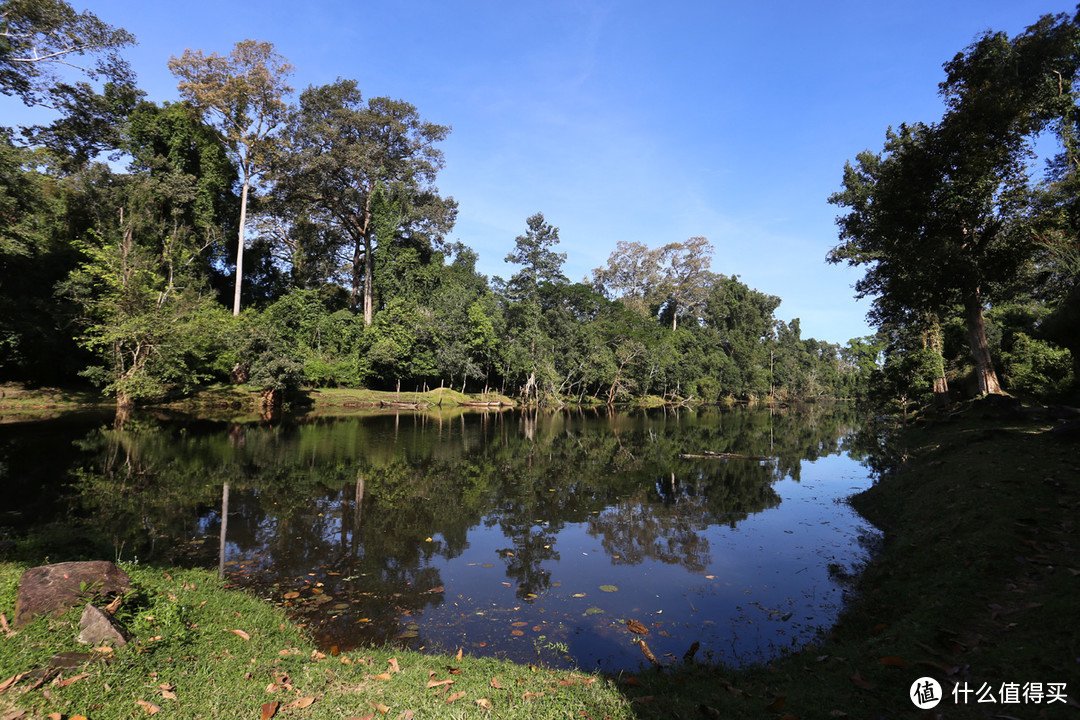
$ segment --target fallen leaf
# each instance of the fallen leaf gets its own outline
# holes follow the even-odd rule
[[[18,720],[26,716],[27,711],[23,709],[21,710],[17,710],[4,716],[0,717],[0,720]]]
[[[579,598],[586,597],[586,593],[576,593],[571,595],[572,598]]]
[[[279,708],[279,701],[271,701],[273,702],[266,703],[261,706],[260,715],[261,720],[268,720],[274,716]]]
[[[909,663],[901,658],[896,656],[884,656],[878,661],[883,665],[888,667],[905,668],[909,666]]]
[[[497,689],[506,689],[499,681],[497,677],[494,677],[490,683],[490,687]]]
[[[598,587],[603,592],[610,593],[618,591],[618,587],[614,585],[606,584]]]
[[[455,656],[455,660],[461,661],[463,658],[463,649],[464,648],[460,647]]]
[[[62,714],[58,712],[54,712],[47,716],[48,720],[62,720]]]
[[[386,672],[387,673],[381,673],[374,676],[376,680],[389,680],[393,677],[390,673]]]
[[[388,713],[390,709],[389,706],[382,704],[378,703],[374,703],[374,707],[379,713],[384,715]]]
[[[410,709],[404,711],[398,716],[397,720],[412,720],[416,712]]]
[[[232,632],[238,636],[245,641],[250,640],[250,635],[246,632],[242,630],[238,629],[232,629],[227,631]]]
[[[475,704],[482,708],[487,710],[491,709],[491,704],[489,700],[485,698],[482,698],[475,701]]]
[[[282,706],[282,710],[295,708],[300,709],[307,708],[313,704],[316,698],[312,696],[306,696],[293,701]]]
[[[71,677],[58,682],[57,685],[59,687],[65,687],[70,685],[91,675],[88,673],[82,673],[82,674]]]
[[[645,635],[649,634],[649,629],[643,624],[636,620],[630,619],[626,621],[627,628],[632,632],[639,635]]]
[[[512,623],[511,624],[512,627],[523,627],[528,625],[528,623],[524,621],[517,621]]]
[[[24,677],[30,673],[28,672],[24,672],[12,676],[0,683],[0,693],[2,693],[18,682]]]
[[[466,693],[464,691],[460,691],[452,694],[447,697],[445,702],[448,704],[452,703],[465,697]]]
[[[434,688],[449,685],[454,683],[455,681],[451,679],[445,679],[443,680],[429,680],[425,687],[430,688]]]
[[[177,697],[175,693],[169,690],[162,690],[161,692],[163,698],[173,700],[177,700]]]
[[[874,689],[874,685],[864,680],[858,671],[856,671],[850,678],[853,684],[860,688],[868,690]]]
[[[299,598],[300,594],[301,593],[294,591],[284,593],[283,598],[289,600]]]
[[[390,671],[395,673],[400,672],[400,667],[397,659],[394,657],[389,659],[388,663],[389,665]]]
[[[517,629],[511,631],[511,635],[514,636],[522,636],[525,634],[524,631]]]
[[[149,715],[153,715],[160,711],[160,707],[152,703],[142,700],[137,700],[136,704],[143,708]]]
[[[522,700],[527,700],[537,698],[543,696],[544,693],[539,693],[525,692],[522,696]]]
[[[778,696],[768,705],[767,705],[765,709],[771,712],[777,712],[782,709],[786,702],[786,696]]]

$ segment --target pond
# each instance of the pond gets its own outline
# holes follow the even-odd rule
[[[218,567],[229,582],[282,604],[330,652],[373,643],[505,657],[521,662],[612,671],[637,669],[650,653],[663,665],[687,656],[734,665],[760,662],[812,639],[836,620],[852,575],[867,558],[879,534],[843,501],[872,482],[853,447],[860,416],[847,407],[814,405],[798,409],[639,411],[373,413],[331,418],[299,418],[272,425],[144,416],[118,431],[92,417],[0,425],[0,478],[11,502],[0,516],[0,536],[28,537],[55,561],[79,554],[119,560]]]

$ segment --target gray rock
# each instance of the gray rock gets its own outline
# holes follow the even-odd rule
[[[111,562],[101,561],[62,563],[32,568],[24,572],[20,581],[13,624],[17,627],[29,623],[37,616],[43,614],[59,615],[89,597],[113,594],[121,594],[130,591],[130,577]]]
[[[118,648],[126,645],[128,641],[127,633],[105,612],[92,604],[87,604],[80,621],[80,632],[77,639],[81,643],[95,646],[110,643]]]

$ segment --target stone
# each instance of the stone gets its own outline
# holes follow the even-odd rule
[[[77,639],[80,643],[95,646],[111,643],[115,647],[119,648],[125,646],[128,641],[127,633],[104,611],[92,604],[88,604],[84,610],[80,623],[80,632]]]
[[[89,597],[97,595],[120,594],[130,591],[130,577],[110,561],[86,561],[61,563],[31,568],[25,571],[20,580],[13,624],[17,627],[30,623],[37,616],[43,614],[59,615]]]

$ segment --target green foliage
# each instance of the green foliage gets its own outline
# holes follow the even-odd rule
[[[1002,349],[1003,376],[1010,390],[1015,393],[1037,397],[1060,397],[1074,382],[1072,353],[1067,349],[1058,347],[1044,340],[1033,338],[1023,332],[1016,332],[1010,339],[1007,347]]]
[[[125,30],[109,26],[87,10],[79,14],[64,0],[6,0],[0,11],[0,93],[17,96],[27,105],[42,104],[45,95],[60,84],[59,68],[80,68],[86,58],[93,58],[95,63],[81,69],[92,79],[104,78],[111,81],[127,80],[130,74],[129,68],[118,52],[121,48],[134,44],[135,38]]]

